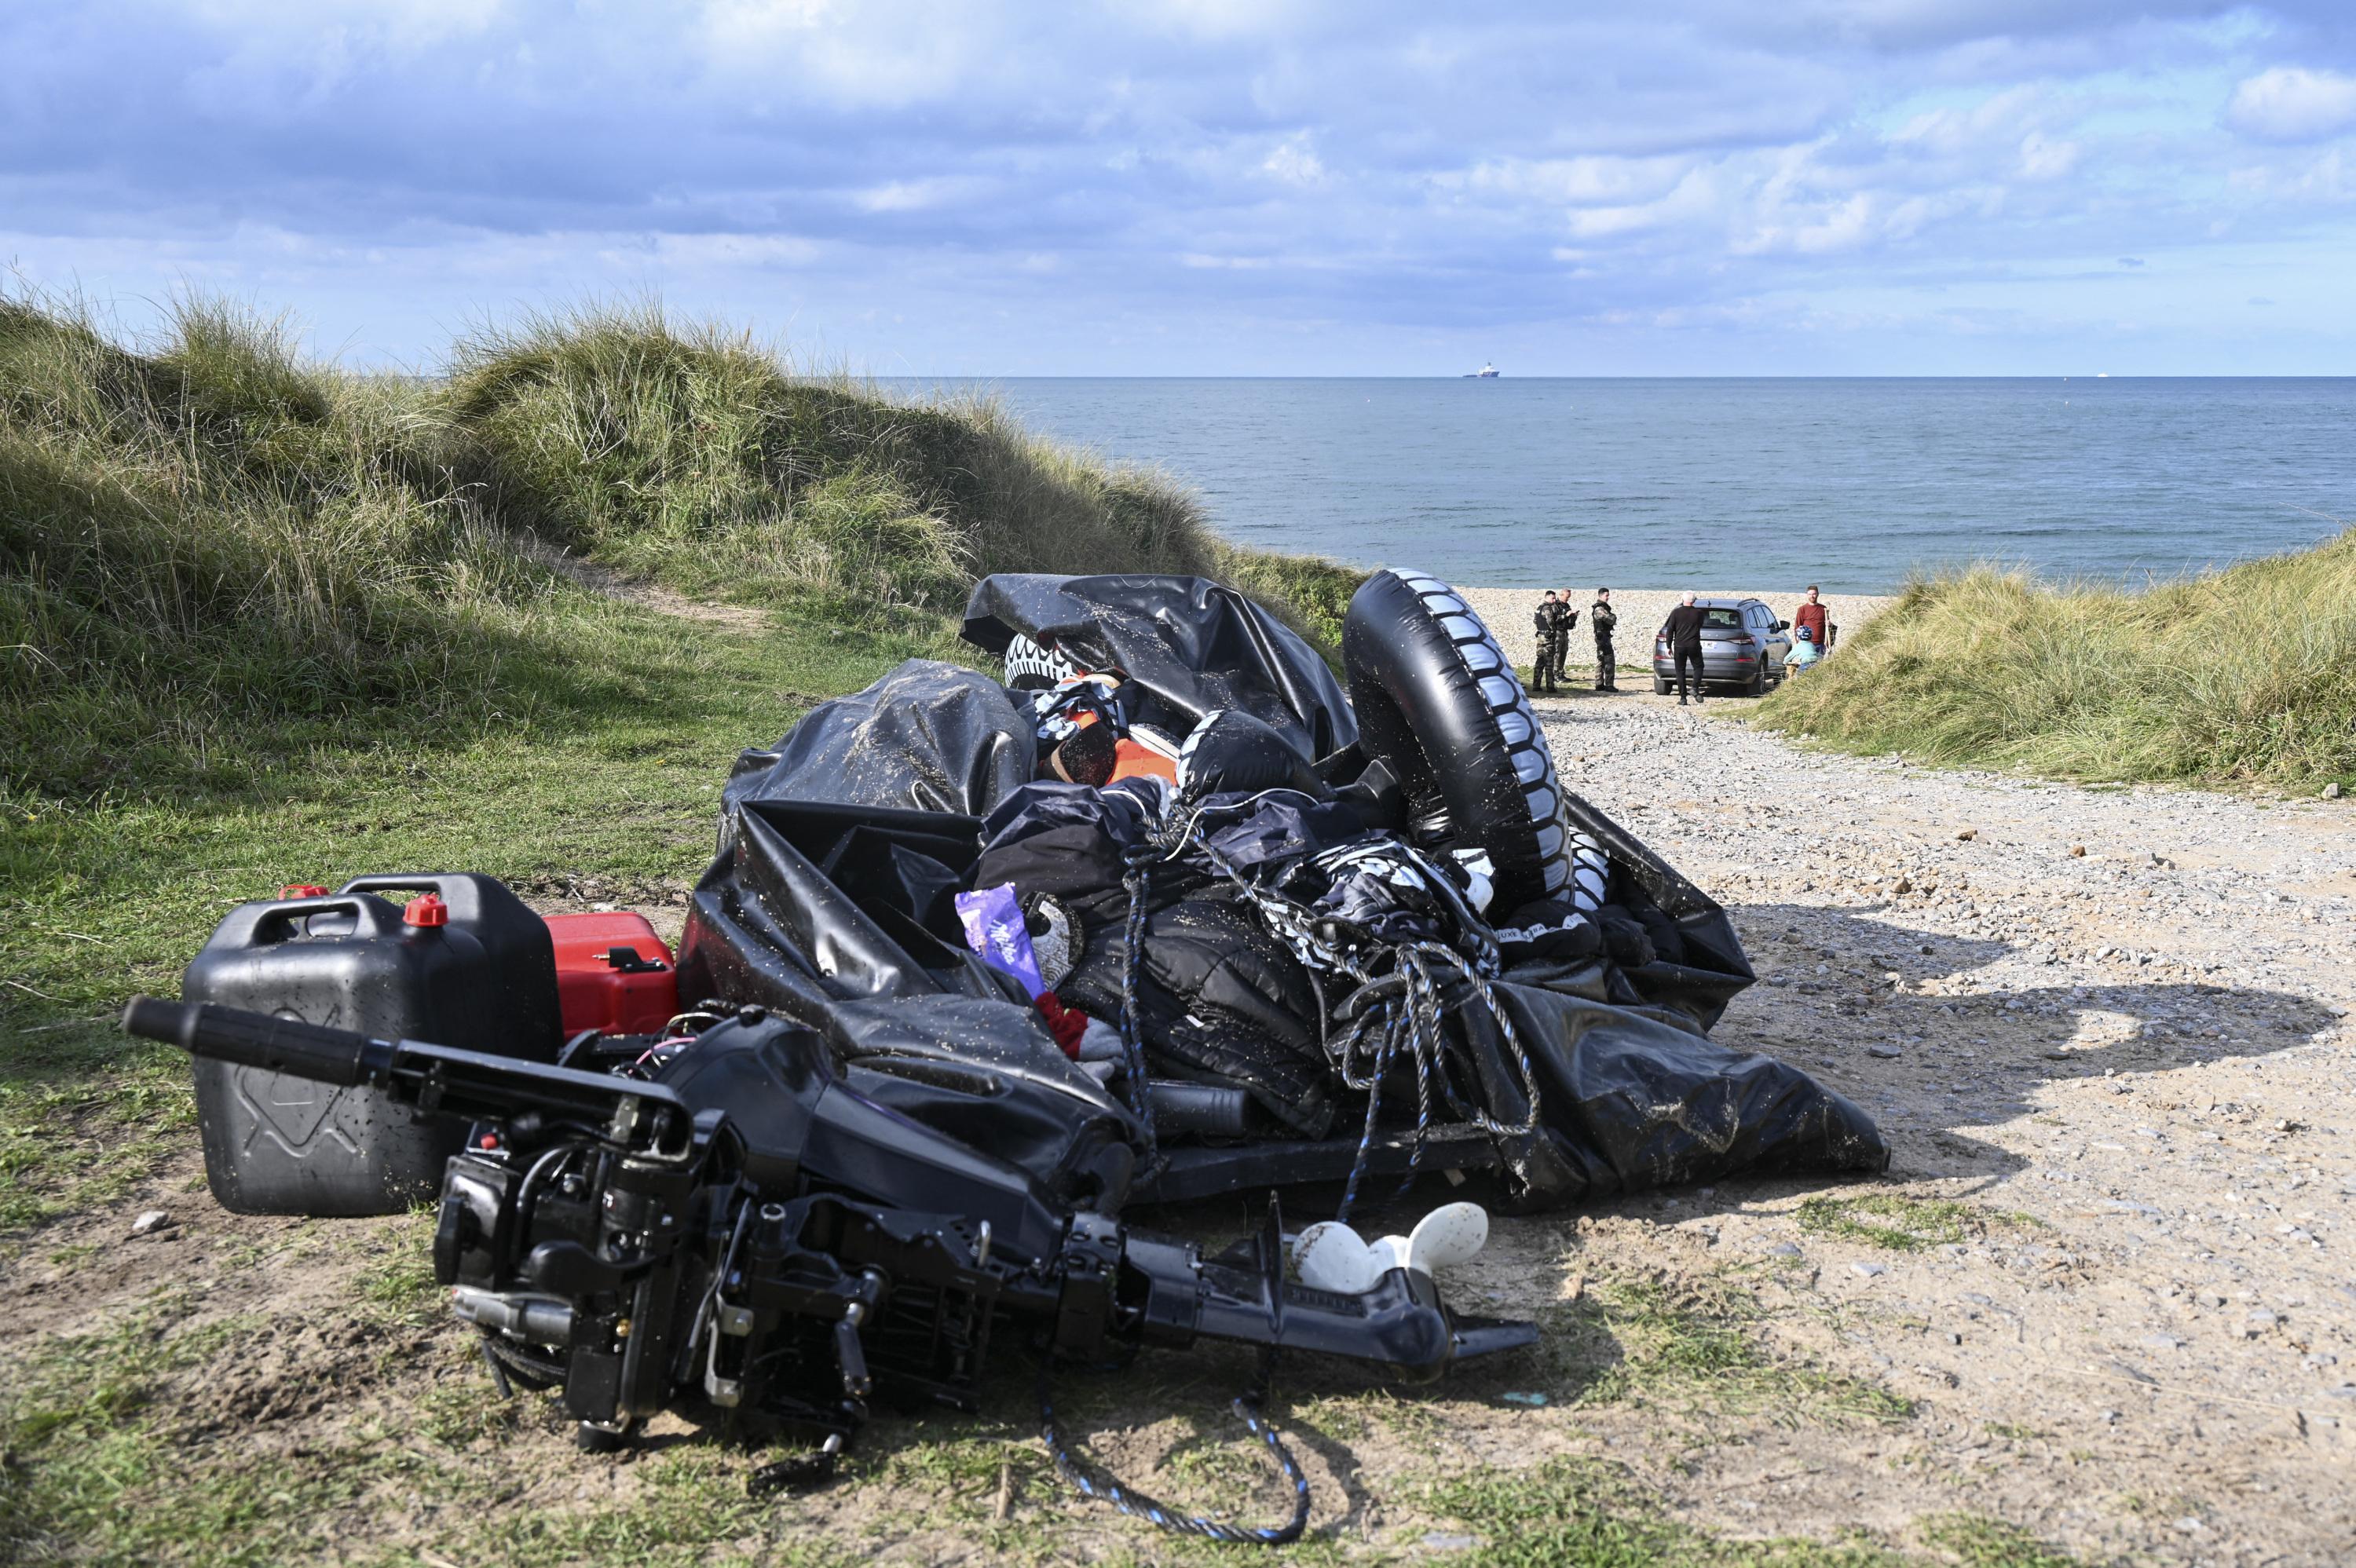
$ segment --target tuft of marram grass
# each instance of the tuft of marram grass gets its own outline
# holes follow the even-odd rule
[[[1042,442],[1019,427],[993,399],[902,401],[844,375],[803,376],[744,333],[674,320],[652,305],[589,307],[473,334],[455,348],[444,406],[479,447],[499,513],[608,565],[695,591],[761,599],[808,592],[866,603],[952,608],[977,577],[992,572],[1215,571],[1228,552],[1205,526],[1192,496],[1164,475]]]
[[[527,533],[629,574],[710,595],[800,606],[810,617],[851,624],[954,610],[975,578],[991,571],[1175,571],[1227,577],[1300,627],[1334,641],[1352,575],[1327,563],[1233,549],[1209,532],[1191,495],[1167,477],[1038,441],[989,400],[901,402],[844,376],[804,377],[744,334],[672,320],[655,307],[591,307],[467,336],[440,381],[350,375],[305,358],[287,325],[209,299],[182,300],[145,351],[117,346],[72,302],[0,293],[0,792],[72,796],[230,784],[272,753],[407,742],[511,722],[533,688],[593,657],[581,592],[551,572]]]
[[[529,601],[547,574],[530,571],[452,475],[438,425],[418,417],[399,390],[302,363],[283,330],[206,304],[182,304],[153,354],[134,355],[108,344],[85,317],[42,301],[0,298],[0,787],[75,794],[203,772],[208,756],[293,717],[467,708],[497,679],[498,661],[478,631],[483,613]]]
[[[2088,782],[2169,781],[2312,792],[2331,784],[2356,788],[2356,528],[2309,550],[2258,560],[2136,592],[2091,585],[2048,586],[2025,574],[1985,566],[1915,581],[1818,669],[1788,683],[1762,708],[1761,723],[1857,752],[1901,752],[1923,761],[2008,767]]]

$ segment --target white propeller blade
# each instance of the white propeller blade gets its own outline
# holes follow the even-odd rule
[[[1310,1288],[1355,1295],[1370,1288],[1390,1269],[1407,1267],[1427,1273],[1464,1263],[1478,1253],[1488,1237],[1488,1215],[1480,1205],[1461,1201],[1434,1211],[1419,1222],[1409,1236],[1389,1235],[1369,1244],[1351,1227],[1336,1221],[1322,1221],[1307,1227],[1294,1241],[1291,1256],[1300,1281]]]

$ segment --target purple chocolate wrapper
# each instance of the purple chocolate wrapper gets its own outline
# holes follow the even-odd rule
[[[954,901],[969,945],[988,964],[1019,980],[1034,1000],[1046,991],[1012,883],[1005,883],[992,888],[958,894]]]

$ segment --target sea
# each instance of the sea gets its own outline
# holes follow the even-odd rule
[[[2026,568],[2049,578],[2139,583],[2314,544],[2356,518],[2356,379],[1024,379],[905,388],[992,392],[1033,430],[1117,460],[1161,467],[1195,490],[1218,530],[1242,544],[1329,556],[1354,565],[1414,567],[1470,586],[1574,580],[1645,586],[1791,587],[1813,581],[1847,593],[1891,592],[1912,574],[1978,560]]]

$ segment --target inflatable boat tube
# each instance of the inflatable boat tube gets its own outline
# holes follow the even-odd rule
[[[1582,914],[1601,905],[1607,894],[1609,861],[1600,847],[1570,828],[1548,743],[1509,661],[1478,615],[1447,585],[1422,574],[1376,571],[1354,595],[1344,624],[1344,659],[1364,750],[1397,774],[1410,802],[1410,832],[1419,844],[1453,850],[1486,849],[1492,864],[1497,912],[1547,898],[1568,901]]]

